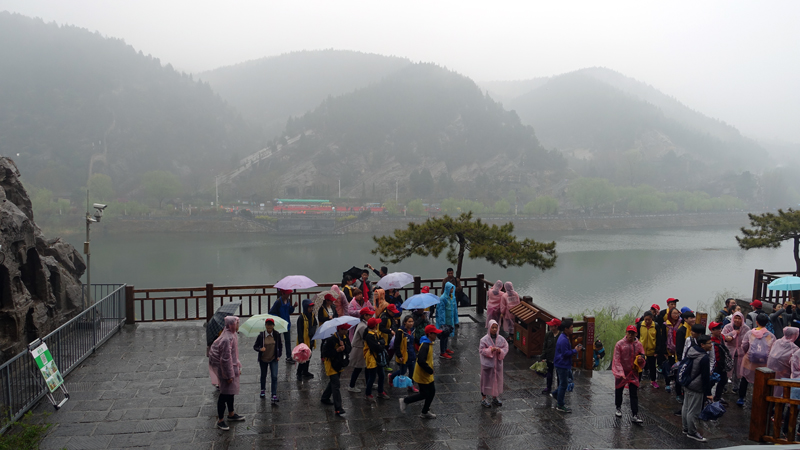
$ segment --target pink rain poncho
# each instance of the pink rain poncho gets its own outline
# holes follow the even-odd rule
[[[504,294],[501,290],[503,286],[503,282],[501,280],[497,280],[493,287],[487,292],[486,328],[489,329],[489,322],[493,320],[498,322],[502,320],[502,309],[504,302],[505,304]]]
[[[777,339],[771,347],[767,363],[767,367],[775,372],[775,378],[788,378],[792,377],[792,372],[791,361],[793,354],[799,349],[794,343],[800,333],[800,329],[793,327],[785,327],[783,331],[784,335],[781,339]],[[774,396],[778,397],[782,396],[783,390],[780,386],[774,388]]]
[[[482,395],[494,397],[498,397],[503,391],[503,360],[509,350],[507,341],[498,334],[493,337],[489,331],[480,341],[479,348],[479,352],[481,364],[481,377],[480,386]],[[489,330],[493,324],[497,324],[496,320],[490,320],[488,326]]]
[[[221,394],[235,395],[239,393],[240,381],[240,376],[242,365],[239,359],[237,330],[239,319],[237,316],[227,316],[224,318],[225,328],[220,336],[214,341],[209,352],[209,365],[218,380]],[[232,379],[231,383],[226,382]]]
[[[736,355],[736,353],[740,351],[742,339],[747,332],[750,331],[750,327],[745,324],[744,317],[741,312],[734,312],[733,317],[739,316],[742,320],[742,326],[738,329],[735,330],[733,320],[729,324],[725,325],[722,331],[723,336],[730,336],[734,338],[731,342],[725,341],[732,357]]]
[[[335,298],[334,305],[338,316],[341,317],[347,315],[349,305],[346,298],[345,294],[341,290],[338,285],[333,285],[331,288]]]
[[[746,378],[749,383],[754,384],[754,378],[755,370],[766,365],[771,348],[776,340],[775,336],[765,328],[755,328],[744,335],[742,339],[742,344],[740,348],[740,354],[744,355],[740,360],[740,372],[741,376]]]
[[[503,328],[507,333],[512,334],[514,333],[514,315],[509,311],[520,303],[520,298],[518,294],[513,288],[513,284],[509,281],[504,284],[506,295],[506,301],[502,312],[503,318]]]
[[[639,378],[639,371],[634,365],[636,356],[644,355],[644,349],[638,339],[628,343],[627,339],[623,338],[615,344],[612,366],[612,372],[615,378],[615,389],[623,388],[629,384],[639,387],[640,383]]]

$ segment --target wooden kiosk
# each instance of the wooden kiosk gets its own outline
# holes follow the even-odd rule
[[[533,304],[531,297],[525,296],[518,305],[509,310],[515,316],[514,326],[513,341],[514,347],[521,351],[529,358],[538,355],[542,354],[546,331],[546,323],[554,318],[553,315]]]

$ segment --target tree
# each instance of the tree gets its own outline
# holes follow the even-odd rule
[[[425,214],[425,208],[423,203],[421,199],[417,199],[408,203],[407,208],[408,206],[408,213],[414,216],[420,216]]]
[[[609,204],[614,202],[616,198],[616,190],[607,179],[595,178],[580,178],[570,186],[569,195],[572,202],[581,207],[588,210],[595,209],[605,204]]]
[[[163,200],[177,196],[181,190],[180,179],[169,171],[157,170],[144,173],[142,180],[142,184],[148,196],[156,199],[159,203],[159,210],[162,206]]]
[[[384,205],[387,213],[392,216],[398,215],[400,210],[399,209],[397,202],[394,200],[390,200],[384,203]]]
[[[796,211],[790,208],[785,212],[779,208],[778,214],[766,213],[760,215],[748,214],[752,229],[740,228],[744,237],[735,236],[740,248],[747,250],[755,248],[779,248],[784,240],[793,240],[793,253],[796,266],[796,273],[800,273],[800,211]]]
[[[93,174],[89,179],[88,186],[91,199],[95,201],[107,202],[113,199],[115,195],[111,178],[107,175],[103,174]]]
[[[414,255],[438,257],[441,252],[447,248],[447,260],[451,263],[457,265],[456,278],[461,276],[465,253],[471,259],[480,258],[504,268],[529,264],[543,270],[553,267],[557,257],[554,242],[542,243],[529,239],[518,241],[513,234],[514,227],[513,223],[507,223],[501,226],[484,224],[480,219],[473,220],[472,213],[464,213],[454,219],[448,215],[440,218],[430,218],[422,224],[409,223],[408,228],[396,230],[393,236],[372,237],[377,246],[371,253],[380,255],[381,262],[396,264],[405,259]]]
[[[523,213],[531,215],[555,215],[558,210],[558,202],[555,198],[548,196],[541,196],[532,201],[528,202],[523,209]]]
[[[510,210],[511,207],[507,199],[501,199],[494,203],[493,209],[494,213],[499,214],[508,214]]]

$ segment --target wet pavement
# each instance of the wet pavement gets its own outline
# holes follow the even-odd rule
[[[390,400],[365,401],[364,395],[341,390],[346,416],[336,417],[331,406],[322,405],[318,399],[328,380],[322,374],[317,352],[312,359],[311,371],[316,378],[302,382],[295,381],[295,366],[281,361],[279,373],[279,407],[259,397],[259,369],[251,338],[240,338],[240,355],[243,366],[240,394],[235,397],[236,412],[246,416],[246,421],[232,423],[230,432],[215,429],[217,394],[209,379],[205,343],[205,330],[200,322],[128,325],[66,378],[71,397],[63,408],[45,418],[54,425],[42,443],[41,449],[96,449],[142,447],[162,449],[292,449],[376,448],[393,449],[483,449],[680,448],[713,448],[748,444],[749,406],[738,408],[732,393],[726,395],[732,406],[719,422],[701,422],[701,433],[711,440],[701,444],[682,435],[675,397],[644,382],[639,394],[642,425],[631,425],[627,392],[621,419],[614,417],[613,378],[610,372],[595,372],[592,378],[575,373],[575,390],[566,397],[574,412],[565,415],[554,410],[555,400],[540,393],[545,381],[528,368],[534,362],[513,348],[505,360],[505,390],[502,407],[484,408],[480,405],[478,342],[485,329],[477,323],[463,323],[450,345],[456,353],[452,361],[435,360],[437,394],[430,410],[439,416],[431,421],[418,418],[422,403],[410,404],[404,414],[399,411],[397,398],[405,395],[405,389],[389,388]],[[53,407],[43,401],[34,411],[51,412]],[[343,388],[349,378],[349,369],[343,377]],[[357,386],[363,388],[363,375]]]

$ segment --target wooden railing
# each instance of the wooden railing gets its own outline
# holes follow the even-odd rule
[[[756,370],[753,391],[749,439],[758,442],[768,442],[776,444],[799,444],[796,434],[798,413],[798,407],[800,400],[791,400],[791,388],[800,388],[800,381],[794,381],[787,379],[776,379],[774,370],[762,367]],[[782,387],[783,392],[780,397],[773,396],[774,387]],[[786,434],[784,439],[781,432],[784,420],[788,421]],[[784,408],[786,404],[789,409],[788,417],[784,417]]]
[[[766,272],[761,269],[756,269],[754,274],[753,293],[752,299],[757,299],[775,304],[782,304],[789,300],[793,299],[793,291],[780,291],[770,290],[766,287],[773,281],[784,276],[797,276],[797,272]]]
[[[273,285],[215,286],[210,283],[202,287],[159,288],[137,289],[133,286],[126,286],[126,323],[195,320],[209,320],[216,309],[226,303],[241,302],[238,315],[244,317],[267,313],[278,295]],[[474,277],[461,279],[462,290],[470,299],[470,307],[475,306],[478,314],[483,314],[486,302],[486,288],[483,274],[478,274]],[[431,294],[442,295],[442,279],[432,278],[423,279],[416,275],[412,285],[398,290],[401,297],[405,299],[412,295],[420,293],[423,286],[429,286]],[[321,283],[317,287],[291,293],[291,303],[307,298],[312,298],[318,293],[329,290],[335,283]]]

